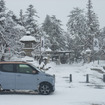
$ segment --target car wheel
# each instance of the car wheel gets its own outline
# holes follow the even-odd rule
[[[51,90],[51,87],[48,83],[44,83],[40,85],[39,89],[39,93],[43,95],[47,95],[50,94]]]

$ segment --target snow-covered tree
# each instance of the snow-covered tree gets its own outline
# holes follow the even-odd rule
[[[5,11],[6,9],[4,0],[0,0],[0,24],[4,29],[5,25]]]
[[[12,11],[8,11],[6,15],[5,24],[5,32],[11,33],[9,32],[14,28],[12,27],[16,26],[16,22],[14,22],[13,17],[12,19],[13,13]]]
[[[89,40],[87,40],[88,48],[89,46],[92,50],[93,38],[93,37],[98,35],[99,33],[99,23],[97,15],[95,14],[93,8],[91,0],[88,0],[87,9],[88,10],[86,15],[87,17],[88,33],[87,39]]]
[[[85,14],[84,16],[84,11],[78,8],[74,8],[70,13],[69,17],[68,15],[69,19],[67,25],[67,29],[69,34],[73,36],[71,37],[74,38],[78,37],[80,40],[81,42],[83,38],[84,39],[86,35],[87,26],[86,21]]]
[[[88,0],[87,9],[88,10],[87,13],[87,23],[89,28],[90,34],[94,34],[95,31],[96,33],[99,29],[99,23],[97,15],[94,13],[92,4],[91,0]]]
[[[67,25],[67,30],[70,37],[71,38],[72,38],[72,40],[70,39],[68,39],[72,41],[73,39],[73,46],[71,47],[74,47],[70,49],[75,50],[75,52],[78,51],[78,52],[83,50],[83,46],[85,46],[86,37],[87,33],[87,27],[86,18],[84,14],[84,11],[78,8],[74,8],[70,13],[69,17],[68,15],[69,19]]]
[[[19,15],[19,21],[18,22],[20,25],[25,27],[25,15],[23,14],[23,10],[21,8]]]
[[[6,43],[5,38],[4,40],[5,30],[5,18],[6,20],[5,15],[6,15],[5,11],[6,9],[4,0],[0,0],[0,59],[3,60],[4,60],[4,56],[3,56],[6,51],[7,44]]]
[[[53,15],[51,18],[49,15],[47,15],[44,22],[42,28],[43,26],[43,29],[46,33],[48,36],[48,38],[50,42],[49,46],[53,51],[58,50],[64,50],[65,44],[65,37],[63,35],[63,29],[61,27],[61,21],[58,19],[55,18],[57,17]]]
[[[5,39],[8,44],[10,49],[11,49],[11,53],[15,53],[16,51],[20,51],[21,49],[21,44],[18,43],[20,43],[19,40],[21,37],[22,36],[25,34],[24,27],[23,27],[16,23],[19,23],[13,19],[14,13],[11,11],[10,11],[6,14],[6,18],[5,33]]]
[[[44,31],[47,33],[45,34],[49,34],[51,31],[51,23],[52,25],[51,19],[49,15],[46,15],[46,17],[42,26]]]
[[[36,10],[35,10],[33,5],[29,5],[29,7],[28,7],[26,12],[25,15],[25,27],[28,32],[29,30],[31,34],[34,34],[38,32],[38,24],[36,18],[39,18],[37,14]]]
[[[4,38],[4,36],[2,32],[0,32],[0,61],[3,61],[4,59],[4,53],[6,53],[7,46],[8,46]]]

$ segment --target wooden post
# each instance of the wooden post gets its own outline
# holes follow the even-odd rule
[[[89,75],[87,73],[86,78],[86,83],[89,83]]]
[[[70,74],[70,82],[72,82],[72,74]]]
[[[105,82],[105,74],[103,74],[103,82]]]

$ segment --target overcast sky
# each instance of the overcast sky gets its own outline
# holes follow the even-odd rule
[[[88,0],[5,0],[6,4],[6,7],[10,10],[12,10],[18,17],[20,9],[23,9],[24,13],[26,11],[26,7],[27,9],[30,4],[34,5],[34,7],[38,13],[38,15],[40,18],[38,21],[39,24],[41,24],[44,20],[46,16],[46,14],[51,15],[49,16],[56,15],[56,18],[61,20],[63,25],[64,25],[64,29],[66,29],[65,25],[67,24],[68,19],[67,15],[68,16],[71,10],[73,10],[73,8],[78,7],[85,10],[86,12],[86,7]],[[99,19],[100,24],[100,28],[103,28],[105,25],[105,0],[92,0],[94,12],[96,13]]]

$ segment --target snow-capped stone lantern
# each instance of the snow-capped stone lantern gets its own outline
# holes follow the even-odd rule
[[[26,56],[32,56],[31,53],[34,49],[34,45],[35,45],[37,41],[36,41],[35,37],[31,36],[29,31],[28,33],[27,31],[27,34],[20,39],[20,42],[24,43],[24,47],[23,50],[26,54]]]

